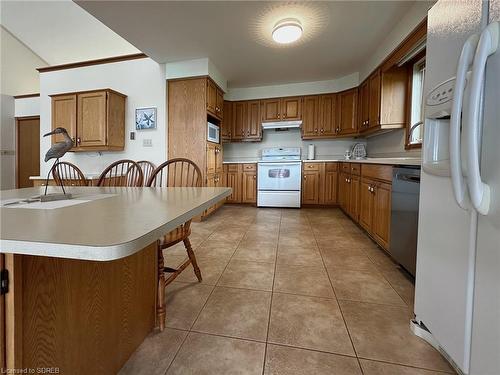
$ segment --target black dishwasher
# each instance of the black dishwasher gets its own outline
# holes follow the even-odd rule
[[[390,252],[394,259],[411,274],[415,277],[416,265],[417,237],[418,229],[419,194],[420,188],[420,167],[408,166],[401,166],[393,168],[392,188],[391,221]]]

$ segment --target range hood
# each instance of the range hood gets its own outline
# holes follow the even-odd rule
[[[296,128],[300,128],[302,123],[302,120],[296,120],[294,121],[286,121],[268,122],[264,122],[262,123],[262,127],[264,130],[269,129],[277,129]]]

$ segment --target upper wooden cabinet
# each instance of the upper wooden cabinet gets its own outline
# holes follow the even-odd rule
[[[383,130],[401,128],[405,125],[406,120],[406,116],[408,84],[408,71],[406,67],[399,67],[396,65],[377,69],[362,85],[360,89],[362,97],[360,101],[361,109],[361,115],[358,120],[360,128],[360,132],[372,133],[379,130]]]
[[[316,138],[319,134],[318,122],[319,114],[319,96],[315,95],[304,97],[303,102],[302,127],[302,138],[307,139]]]
[[[231,140],[232,135],[233,113],[233,102],[229,101],[224,101],[223,106],[223,113],[224,115],[221,122],[221,130],[220,128],[221,136],[221,140],[225,142]]]
[[[65,128],[74,141],[73,151],[116,151],[124,149],[125,139],[125,106],[126,96],[110,89],[97,90],[65,94],[52,95],[52,129],[59,127]],[[59,136],[51,138],[53,143],[63,139]]]
[[[261,104],[259,100],[252,101],[247,101],[225,102],[230,104],[226,104],[226,111],[231,112],[226,114],[226,120],[223,119],[223,129],[232,141],[258,141],[262,139],[261,114]],[[230,129],[228,133],[227,129]]]
[[[281,99],[281,119],[286,121],[295,120],[300,120],[302,113],[302,97],[286,97]]]
[[[262,137],[262,132],[260,111],[261,109],[259,100],[254,100],[256,101],[251,101],[247,102],[247,118],[245,134],[244,139],[247,140],[251,140],[255,139],[260,140]]]
[[[206,108],[208,113],[215,117],[219,119],[223,119],[223,110],[224,102],[223,97],[224,93],[215,83],[212,79],[208,78],[206,80]]]
[[[51,106],[52,126],[52,130],[58,127],[64,127],[75,144],[76,146],[77,122],[77,94],[70,94],[66,95],[61,95],[53,96]],[[63,141],[64,137],[60,134],[52,135],[52,144]]]
[[[359,89],[356,88],[345,91],[338,94],[338,99],[339,103],[338,108],[338,120],[337,135],[342,136],[354,135],[357,131],[357,122],[358,90]]]
[[[337,94],[328,94],[326,95],[321,95],[319,98],[319,130],[320,136],[329,137],[336,135],[337,123]]]
[[[294,120],[300,120],[302,117],[302,97],[285,97],[283,98],[277,98],[261,100],[262,122],[287,121]]]

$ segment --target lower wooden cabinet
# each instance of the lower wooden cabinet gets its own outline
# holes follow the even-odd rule
[[[302,204],[307,205],[337,205],[337,176],[338,170],[336,162],[317,163],[311,162],[303,163],[302,182]]]
[[[340,205],[342,209],[366,231],[385,250],[389,250],[390,238],[391,204],[391,186],[392,166],[366,164],[361,166],[361,176],[358,176],[352,171],[349,178],[347,172],[343,172],[339,183]]]
[[[253,163],[248,163],[246,164],[225,164],[223,170],[224,177],[223,180],[225,184],[224,186],[231,187],[233,191],[231,195],[225,199],[227,203],[241,203],[256,204],[257,200],[257,165]]]

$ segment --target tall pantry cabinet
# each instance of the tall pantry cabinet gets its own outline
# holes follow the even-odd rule
[[[223,152],[221,144],[207,141],[207,120],[220,126],[223,119],[224,109],[223,96],[224,92],[208,77],[199,77],[171,80],[167,81],[168,119],[168,159],[177,158],[186,158],[192,160],[201,169],[203,186],[224,186],[225,182],[223,176],[222,164]],[[208,215],[224,203],[220,203],[206,211],[204,216]]]

